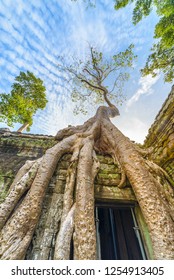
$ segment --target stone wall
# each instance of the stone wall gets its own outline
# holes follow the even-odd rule
[[[3,200],[3,191],[4,193],[4,197],[17,172],[24,163],[28,160],[33,160],[37,158],[42,156],[48,148],[52,147],[56,142],[52,136],[29,135],[27,134],[12,133],[1,130],[0,133],[0,190]],[[135,201],[135,197],[131,188],[129,182],[127,182],[127,188],[120,190],[117,186],[121,179],[121,172],[118,165],[114,164],[112,157],[97,156],[100,162],[100,169],[95,181],[95,195],[97,199],[120,199],[126,201]],[[66,162],[64,157],[60,165],[58,180],[65,181],[66,177],[66,172],[68,165],[70,155],[66,155]]]
[[[53,259],[55,241],[59,228],[63,204],[63,197],[66,179],[67,170],[69,165],[71,154],[65,154],[58,164],[47,189],[42,208],[42,212],[33,237],[27,252],[26,259],[34,259],[38,260],[45,259]],[[0,164],[1,184],[1,202],[5,196],[12,181],[20,167],[24,164],[26,160],[33,160],[42,156],[47,149],[53,146],[56,142],[53,137],[35,135],[37,136],[16,133],[12,133],[1,130],[0,133]],[[99,155],[97,156],[100,163],[100,169],[95,180],[95,198],[98,200],[107,201],[135,203],[136,201],[132,188],[130,186],[129,182],[127,182],[127,187],[121,190],[117,187],[121,179],[121,172],[119,166],[113,162],[112,157]]]
[[[60,161],[49,184],[43,204],[42,213],[31,243],[27,251],[26,259],[52,259],[54,251],[55,240],[59,227],[62,212],[63,196],[67,170],[71,154],[66,154]],[[6,129],[0,129],[0,203],[4,198],[10,185],[21,166],[28,160],[33,160],[42,156],[48,148],[52,147],[56,142],[52,136],[36,135],[13,133]],[[153,125],[150,128],[144,144],[145,148],[153,147],[153,151],[149,157],[158,164],[163,167],[174,180],[174,86],[171,93],[158,114]],[[117,187],[121,179],[121,172],[119,166],[113,162],[112,157],[97,155],[100,162],[100,169],[95,180],[95,196],[96,200],[124,203],[128,202],[136,205],[136,199],[129,182],[126,182],[126,188],[120,189]],[[145,246],[147,247],[148,257],[153,259],[153,254],[148,231],[140,210],[137,205],[135,209]]]
[[[37,135],[14,133],[16,132],[11,133],[8,129],[0,129],[0,192],[3,192],[9,186],[20,167],[24,164],[26,160],[33,160],[43,155],[48,148],[53,146],[56,142],[53,136]],[[174,85],[167,99],[156,117],[155,121],[149,130],[149,131],[144,143],[145,148],[153,147],[153,151],[149,157],[166,170],[174,181]],[[118,166],[114,165],[112,158],[106,157],[98,156],[100,163],[100,169],[95,182],[96,187],[95,190],[96,199],[100,197],[103,199],[121,197],[123,192],[117,188],[109,188],[113,186],[117,186],[120,180],[120,171]],[[127,188],[130,190],[127,193],[128,197],[124,194],[125,200],[126,198],[134,199],[131,188]],[[129,187],[129,182],[126,183]]]
[[[47,148],[51,147],[55,142],[53,137],[46,136],[34,135],[22,134],[13,132],[13,133],[6,129],[0,129],[0,196],[1,194],[0,201],[5,195],[17,172],[24,163],[28,160],[33,160],[43,155]]]
[[[62,210],[63,202],[63,195],[65,186],[67,169],[68,168],[71,155],[67,153],[58,164],[53,176],[48,187],[46,195],[43,204],[41,216],[33,237],[32,241],[29,247],[27,252],[26,259],[34,259],[38,260],[45,259],[53,259],[54,249],[56,236],[59,229]],[[108,200],[108,199],[123,201],[135,202],[135,197],[132,190],[130,186],[125,189],[121,190],[117,188],[117,184],[119,184],[120,180],[120,172],[118,166],[114,164],[112,159],[109,157],[97,156],[100,161],[101,168],[96,179],[95,184],[95,193],[96,199]]]
[[[150,158],[163,168],[164,168],[174,181],[174,85],[167,99],[163,105],[156,118],[153,124],[149,130],[148,134],[145,140],[144,145],[146,147],[153,147],[153,151],[150,155]]]

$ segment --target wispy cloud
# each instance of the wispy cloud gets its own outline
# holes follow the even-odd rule
[[[141,77],[138,84],[139,84],[139,87],[133,96],[126,102],[127,108],[131,107],[134,103],[138,101],[142,95],[149,95],[153,93],[153,88],[152,88],[155,83],[159,80],[160,76],[159,72],[156,77],[152,77],[152,75],[148,75],[144,77]]]
[[[64,74],[57,69],[58,56],[61,55],[67,58],[75,54],[81,57],[85,57],[87,42],[95,45],[107,56],[113,55],[118,51],[122,51],[131,43],[136,44],[136,51],[140,53],[142,58],[146,59],[153,38],[154,17],[149,16],[145,23],[143,21],[135,27],[131,23],[132,10],[128,7],[115,12],[113,1],[107,0],[97,0],[95,9],[86,9],[83,1],[73,2],[69,0],[60,1],[56,0],[49,1],[47,0],[1,0],[0,19],[0,68],[1,78],[0,91],[8,93],[16,75],[21,71],[29,70],[44,81],[47,91],[47,95],[48,103],[45,109],[36,113],[31,131],[33,133],[55,134],[57,130],[69,124],[76,124],[81,123],[90,116],[73,116],[73,109],[74,105],[70,99],[70,94],[64,82]],[[148,78],[141,78],[138,83],[138,78],[133,74],[127,88],[131,88],[134,79],[135,83],[135,93],[129,100],[127,106],[129,107],[139,99],[144,94],[149,94],[154,84],[158,82],[158,76],[156,79]],[[144,122],[139,119],[140,125],[133,121],[137,128],[143,127]],[[127,121],[123,121],[121,126],[123,130]],[[138,62],[136,65],[136,71],[140,71]],[[90,114],[94,113],[95,108],[93,105]],[[125,131],[130,135],[130,130],[126,129]]]
[[[149,125],[145,122],[139,118],[132,114],[130,116],[129,114],[124,112],[124,114],[115,119],[113,122],[122,132],[132,140],[136,141],[138,143],[143,143],[144,140],[149,128]]]

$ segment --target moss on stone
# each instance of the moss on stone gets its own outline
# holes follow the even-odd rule
[[[135,213],[137,220],[139,226],[141,231],[141,236],[143,240],[143,244],[144,244],[148,259],[152,259],[153,260],[154,258],[152,246],[152,243],[149,232],[147,225],[148,224],[146,224],[141,211],[139,206],[136,206],[135,209]]]

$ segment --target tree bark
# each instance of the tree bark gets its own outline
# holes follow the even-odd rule
[[[29,127],[29,123],[26,123],[22,125],[17,131],[18,132],[20,132],[21,133]]]
[[[34,162],[25,165],[19,172],[10,189],[10,192],[1,208],[1,213],[0,252],[1,259],[23,259],[32,237],[40,215],[43,201],[47,187],[59,160],[64,154],[68,153],[72,154],[70,165],[67,174],[67,178],[64,197],[63,211],[59,233],[57,235],[55,248],[54,259],[68,259],[70,255],[70,245],[72,239],[74,243],[74,259],[84,260],[85,259],[96,259],[96,244],[94,214],[94,180],[98,171],[99,165],[95,155],[95,151],[104,154],[109,154],[119,162],[123,174],[121,184],[117,187],[123,187],[126,176],[129,180],[148,226],[152,242],[155,259],[174,259],[174,225],[172,217],[172,201],[167,205],[164,196],[166,195],[160,182],[155,178],[154,173],[155,168],[153,164],[149,165],[138,150],[136,146],[115,127],[111,122],[109,118],[119,114],[117,108],[112,105],[108,108],[104,106],[99,107],[95,116],[82,125],[75,127],[69,127],[63,130],[59,131],[55,138],[59,141],[55,146],[47,150],[46,154],[40,159],[38,164]],[[171,187],[170,191],[173,196],[173,190]]]
[[[73,135],[57,144],[53,148],[48,149],[42,160],[37,172],[36,176],[29,190],[21,202],[7,221],[0,233],[0,253],[1,259],[24,259],[25,255],[33,234],[41,212],[43,197],[44,199],[46,189],[52,176],[58,161],[64,153],[70,151],[77,137]]]
[[[96,236],[94,214],[94,173],[95,175],[94,167],[95,169],[93,158],[93,149],[94,141],[88,139],[84,145],[80,152],[78,168],[77,174],[76,195],[75,223],[74,244],[74,259],[81,260],[87,260],[96,259]]]
[[[70,245],[73,233],[74,225],[74,217],[75,207],[76,205],[74,204],[67,214],[66,218],[62,221],[61,227],[57,238],[56,241],[54,257],[54,260],[68,260],[70,257]]]
[[[4,226],[8,218],[14,209],[19,203],[21,198],[26,191],[30,188],[33,181],[36,175],[40,161],[40,159],[36,161],[31,166],[32,162],[28,163],[21,168],[16,177],[10,189],[9,194],[6,198],[4,202],[0,205],[0,230]],[[27,170],[25,174],[24,173],[22,177],[23,170]],[[30,166],[30,167],[27,171],[28,166]]]
[[[120,132],[111,122],[107,120],[103,120],[102,133],[101,139],[102,139],[104,147],[111,153],[117,156],[121,165],[125,172],[129,180],[134,191],[136,197],[141,209],[146,222],[148,226],[152,241],[155,259],[174,259],[174,224],[170,213],[168,207],[160,194],[159,185],[152,175],[149,171],[142,156],[138,152],[131,141]],[[109,149],[106,148],[109,146]]]

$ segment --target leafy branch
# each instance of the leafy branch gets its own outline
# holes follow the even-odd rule
[[[126,50],[114,55],[109,58],[104,57],[103,53],[98,51],[93,47],[89,46],[88,50],[88,54],[85,61],[83,61],[74,57],[72,59],[72,63],[67,63],[63,57],[59,57],[61,62],[58,66],[59,70],[65,72],[68,77],[68,82],[71,82],[72,94],[72,100],[76,102],[76,101],[80,101],[80,107],[84,106],[85,100],[86,102],[90,95],[90,101],[93,105],[97,103],[107,103],[108,106],[114,106],[112,102],[117,100],[119,95],[119,102],[121,103],[123,99],[122,92],[124,84],[129,78],[129,72],[125,70],[127,70],[133,66],[133,62],[136,57],[133,53],[133,45],[130,45]],[[82,107],[81,109],[78,111],[82,111]]]

